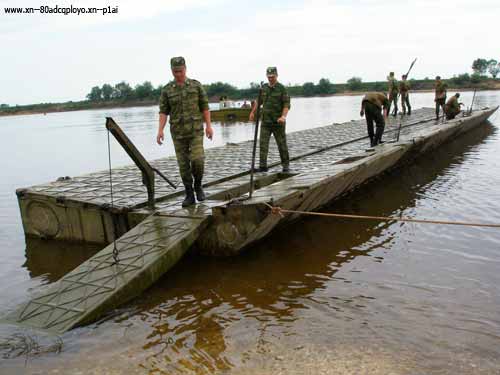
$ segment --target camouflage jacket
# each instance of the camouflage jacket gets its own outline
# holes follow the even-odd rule
[[[159,112],[170,116],[170,129],[172,137],[176,139],[191,137],[199,134],[203,134],[203,127],[202,112],[208,109],[208,97],[201,83],[196,80],[187,78],[184,85],[180,86],[174,80],[163,87],[160,98],[159,107]]]
[[[438,99],[442,99],[446,97],[447,85],[442,81],[440,81],[435,83],[435,98]]]
[[[387,108],[389,104],[389,101],[387,97],[383,93],[375,92],[370,92],[372,93],[367,93],[363,98],[362,103],[367,102],[373,104],[380,109],[383,107]]]
[[[404,80],[401,80],[399,84],[399,91],[402,93],[407,93],[409,91],[410,87],[409,82]]]
[[[284,85],[278,82],[272,87],[267,84],[263,85],[262,106],[262,125],[270,125],[277,124],[278,117],[281,117],[283,109],[284,107],[290,108],[290,98]]]
[[[459,104],[458,99],[456,96],[452,96],[446,103],[445,108],[446,112],[449,112],[456,113],[460,112],[460,102]]]
[[[391,94],[397,94],[398,92],[398,81],[394,78],[388,77],[388,92]]]

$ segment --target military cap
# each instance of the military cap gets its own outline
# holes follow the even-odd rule
[[[179,56],[180,57],[175,57],[171,58],[171,67],[172,69],[176,68],[185,67],[185,60],[183,57]]]
[[[268,67],[266,70],[266,75],[275,75],[279,74],[277,72],[277,68],[275,67]]]

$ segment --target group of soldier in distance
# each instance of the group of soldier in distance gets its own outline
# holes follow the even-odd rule
[[[207,95],[201,83],[186,76],[186,65],[184,57],[172,57],[171,62],[171,69],[174,79],[162,88],[159,105],[159,123],[157,141],[160,146],[164,140],[164,129],[169,118],[170,130],[181,178],[185,188],[185,197],[181,206],[186,207],[205,200],[202,182],[204,171],[204,152],[203,139],[204,135],[211,140],[214,133],[211,122]],[[276,67],[267,67],[266,74],[268,82],[262,86],[261,100],[255,100],[248,119],[254,122],[259,104],[261,123],[259,146],[259,172],[268,171],[267,162],[270,138],[272,134],[278,146],[283,172],[288,173],[290,169],[289,155],[286,134],[286,118],[290,109],[290,99],[286,87],[278,81],[278,72]],[[402,116],[411,115],[411,107],[409,95],[410,87],[406,74],[398,84],[392,71],[388,77],[388,94],[376,92],[367,93],[362,99],[360,115],[366,117],[367,129],[371,147],[383,143],[382,138],[385,126],[385,121],[393,105],[393,117],[398,115],[398,98],[401,98]],[[437,75],[435,85],[435,96],[436,120],[439,120],[441,108],[447,119],[452,119],[460,113],[459,92],[446,101],[447,85]],[[376,127],[374,132],[374,122]]]
[[[406,74],[402,75],[402,80],[398,83],[393,72],[391,72],[387,78],[388,82],[388,93],[375,92],[367,93],[362,100],[360,115],[366,117],[367,129],[371,147],[383,143],[382,138],[385,126],[385,120],[390,113],[392,105],[393,109],[392,115],[396,117],[398,113],[398,98],[401,98],[402,116],[411,115],[411,107],[409,94],[410,86]],[[460,106],[464,104],[457,101],[461,94],[457,93],[447,101],[447,87],[446,83],[442,81],[440,76],[436,76],[434,87],[435,93],[435,105],[436,121],[439,121],[441,108],[445,117],[449,120],[455,118],[461,111]],[[377,126],[374,132],[374,122]]]

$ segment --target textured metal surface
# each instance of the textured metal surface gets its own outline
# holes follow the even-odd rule
[[[47,196],[62,197],[66,199],[89,204],[101,205],[110,203],[109,172],[103,171],[76,177],[69,180],[34,186],[29,188],[28,192]],[[287,134],[290,153],[292,158],[327,146],[366,136],[366,126],[364,118],[359,120],[340,124],[335,124],[291,133]],[[204,182],[208,183],[249,171],[252,150],[251,141],[206,149],[206,165]],[[112,170],[115,207],[132,207],[145,204],[147,200],[147,190],[142,184],[141,173],[136,166],[130,166],[116,168]],[[182,186],[175,157],[168,157],[152,161],[151,165],[171,177],[174,183],[179,184],[179,188],[175,190],[157,176],[155,181],[156,193],[156,198],[163,197],[173,193],[182,191]],[[291,167],[300,171],[310,169],[310,163],[332,163],[333,159],[340,157],[353,150],[359,150],[359,145],[351,144],[351,146],[333,151],[327,156],[323,154],[311,159],[304,159],[299,162],[293,162]],[[410,123],[432,119],[434,115],[433,109],[426,108],[415,111],[413,115],[402,119],[403,125]],[[269,159],[269,164],[279,162],[279,156],[275,142],[271,140]],[[387,125],[386,140],[399,122],[399,117],[395,119],[391,117]],[[403,135],[411,129],[402,130]]]
[[[113,259],[113,243],[55,283],[45,292],[31,300],[10,316],[6,320],[19,324],[59,333],[81,324],[93,321],[106,311],[136,296],[152,284],[177,262],[198,236],[205,223],[206,217],[186,218],[159,216],[151,216],[145,220],[118,240],[116,244],[119,252],[119,260],[116,264]]]

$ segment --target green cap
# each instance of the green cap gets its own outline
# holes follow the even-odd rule
[[[268,67],[266,70],[266,75],[275,75],[279,74],[277,72],[277,68],[275,67]]]
[[[179,56],[180,57],[175,57],[171,58],[171,68],[173,69],[178,68],[185,67],[185,60],[183,57]]]

